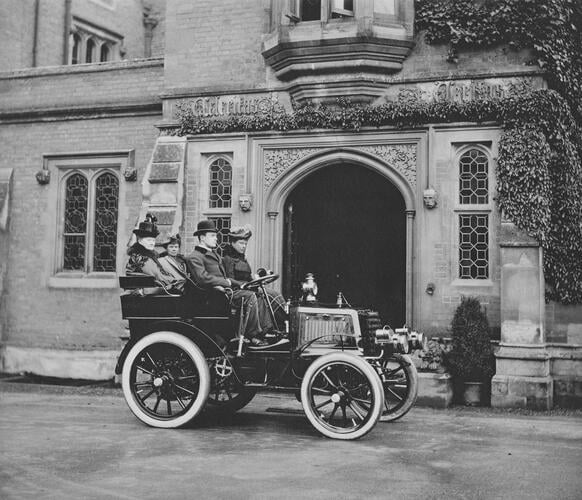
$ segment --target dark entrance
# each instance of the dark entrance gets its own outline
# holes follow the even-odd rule
[[[406,221],[404,200],[397,188],[382,176],[364,167],[340,164],[322,168],[310,175],[293,190],[285,204],[285,223],[284,290],[286,297],[300,297],[300,284],[308,272],[314,273],[319,289],[319,303],[334,303],[340,290],[352,305],[370,307],[379,311],[384,321],[395,328],[405,323],[406,257]]]

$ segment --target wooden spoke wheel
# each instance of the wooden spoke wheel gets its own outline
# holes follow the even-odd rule
[[[393,421],[398,419],[405,415],[411,408],[417,399],[418,391],[418,374],[416,368],[408,355],[399,354],[395,354],[390,357],[379,361],[374,361],[372,364],[378,373],[384,389],[384,408],[380,421]]]
[[[124,363],[122,373],[122,388],[128,406],[138,419],[151,426],[162,428],[174,428],[187,424],[200,412],[206,403],[210,386],[210,374],[206,359],[196,344],[184,336],[173,332],[163,331],[150,334],[138,341],[130,351]]]
[[[322,434],[331,438],[347,440],[360,438],[369,432],[376,424],[382,412],[384,405],[382,385],[374,368],[362,358],[345,353],[332,353],[316,359],[306,371],[301,388],[301,400],[306,415],[313,426]]]
[[[246,387],[237,377],[232,366],[227,358],[217,358],[211,365],[212,383],[208,398],[208,402],[207,409],[228,413],[233,413],[243,408],[252,400],[258,389]]]

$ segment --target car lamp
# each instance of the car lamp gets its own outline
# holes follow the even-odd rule
[[[305,280],[302,284],[301,288],[303,293],[303,302],[308,303],[313,303],[317,301],[318,288],[316,283],[314,277],[313,273],[307,273]]]

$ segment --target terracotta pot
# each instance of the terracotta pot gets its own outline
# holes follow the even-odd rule
[[[464,387],[463,396],[464,404],[468,406],[478,406],[481,404],[483,388],[483,382],[464,382]]]

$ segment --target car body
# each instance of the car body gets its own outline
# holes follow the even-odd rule
[[[157,285],[150,276],[127,276],[119,279],[125,292],[121,297],[123,319],[128,320],[130,336],[119,357],[116,372],[121,375],[124,395],[130,409],[143,423],[160,428],[175,428],[187,424],[203,411],[233,412],[243,408],[260,389],[293,392],[301,401],[307,418],[322,435],[338,439],[356,439],[368,433],[379,420],[389,421],[398,419],[408,412],[416,400],[418,385],[417,371],[406,352],[411,348],[420,348],[423,343],[423,335],[404,329],[394,331],[384,326],[375,311],[342,306],[322,306],[316,302],[290,304],[287,334],[269,347],[253,348],[244,337],[244,307],[236,309],[223,292],[201,290],[191,287],[183,295],[149,294]],[[259,290],[278,277],[270,274],[248,284],[249,289]]]

